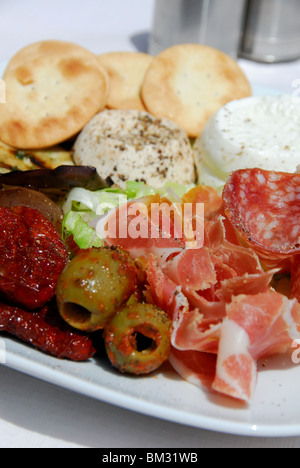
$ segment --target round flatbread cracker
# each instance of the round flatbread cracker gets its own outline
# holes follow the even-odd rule
[[[243,71],[234,59],[220,51],[207,46],[196,44],[181,44],[167,49],[156,56],[147,70],[142,87],[141,93],[145,106],[150,113],[158,117],[164,117],[175,121],[185,129],[190,137],[198,137],[209,117],[228,102],[237,99],[248,97],[252,94],[249,82]]]
[[[107,70],[110,81],[110,89],[107,101],[107,107],[112,109],[137,110],[146,110],[140,95],[141,88],[144,78],[145,73],[154,58],[151,55],[139,52],[125,52],[112,52],[101,54],[99,57],[99,62]]]
[[[6,86],[6,103],[0,105],[0,139],[8,145],[23,149],[37,149],[56,145],[76,135],[97,112],[105,107],[107,98],[109,81],[106,71],[98,63],[97,56],[88,50],[76,44],[62,41],[42,41],[30,45],[19,51],[9,62],[3,76]]]

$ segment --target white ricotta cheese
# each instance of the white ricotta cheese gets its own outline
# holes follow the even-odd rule
[[[256,167],[268,170],[280,171],[292,173],[296,172],[300,162],[300,101],[289,95],[273,96],[253,97],[230,102],[212,116],[206,125],[202,133],[195,142],[194,146],[195,158],[198,172],[199,182],[217,186],[223,185],[225,180],[230,173],[236,170]]]

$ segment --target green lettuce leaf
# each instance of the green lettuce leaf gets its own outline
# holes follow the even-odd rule
[[[69,211],[63,218],[62,227],[62,236],[65,241],[69,236],[73,236],[74,241],[75,241],[79,248],[84,249],[95,247],[100,247],[104,246],[104,241],[99,237],[94,229],[85,222],[81,215],[77,212],[73,211]]]

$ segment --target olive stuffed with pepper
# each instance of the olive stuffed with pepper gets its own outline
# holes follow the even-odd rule
[[[113,366],[123,373],[128,373],[138,375],[151,373],[162,365],[162,363],[168,359],[171,347],[171,342],[170,338],[171,330],[171,321],[166,313],[162,310],[151,304],[145,303],[140,303],[134,301],[118,311],[106,325],[104,329],[103,337],[108,357]]]
[[[56,297],[60,314],[65,321],[74,328],[87,332],[91,332],[102,329],[109,320],[137,289],[139,284],[139,271],[127,253],[115,248],[101,247],[81,250],[72,258],[60,276],[57,285]]]

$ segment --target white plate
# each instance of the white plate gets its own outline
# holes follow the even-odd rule
[[[293,365],[290,359],[281,357],[270,360],[266,366],[262,366],[258,375],[258,381],[254,399],[249,407],[244,407],[237,403],[220,396],[212,395],[184,381],[166,365],[153,375],[146,377],[134,377],[122,375],[111,367],[105,355],[94,358],[87,362],[79,363],[57,359],[42,353],[6,335],[0,335],[0,345],[5,347],[5,361],[4,365],[29,375],[99,400],[134,411],[162,419],[195,427],[232,434],[269,437],[300,436],[300,407],[299,403],[300,385],[300,366]],[[273,94],[281,94],[275,90],[253,85],[254,95]],[[0,77],[6,64],[0,63]]]
[[[78,363],[57,359],[46,355],[12,338],[1,338],[6,348],[6,366],[54,384],[105,402],[144,414],[186,425],[230,434],[271,437],[276,436],[300,436],[300,407],[299,403],[300,385],[300,367],[292,364],[290,359],[278,358],[270,360],[267,365],[259,370],[257,388],[251,405],[246,408],[235,402],[221,396],[212,395],[191,384],[185,382],[166,365],[153,375],[146,377],[136,377],[121,375],[111,367],[105,355],[86,362]]]

